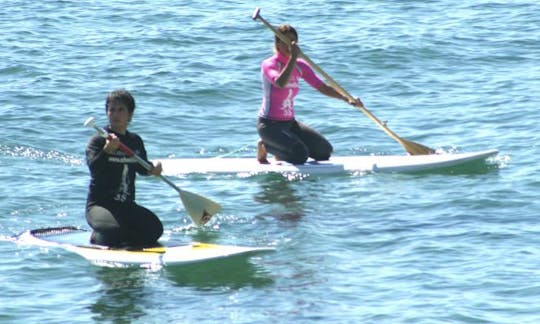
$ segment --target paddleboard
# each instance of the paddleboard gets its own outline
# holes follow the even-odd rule
[[[166,244],[154,247],[133,249],[110,248],[89,243],[90,231],[69,226],[61,227],[37,229],[24,232],[18,236],[18,243],[29,244],[47,247],[57,247],[77,254],[97,265],[116,267],[138,266],[150,268],[198,263],[207,261],[241,256],[248,257],[261,253],[274,251],[274,248],[223,245],[195,242],[187,244]]]
[[[332,174],[339,173],[367,172],[384,173],[404,173],[428,171],[459,166],[469,163],[483,161],[498,154],[498,149],[487,150],[467,153],[447,154],[417,155],[380,155],[358,156],[336,156],[327,161],[309,161],[300,165],[295,165],[281,161],[269,159],[270,164],[260,164],[254,157],[240,158],[172,158],[156,160],[162,163],[164,174],[174,176],[199,173],[204,174],[245,174],[252,175],[268,173]]]

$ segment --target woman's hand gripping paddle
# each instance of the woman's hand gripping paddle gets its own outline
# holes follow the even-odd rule
[[[202,225],[208,222],[214,214],[218,213],[221,209],[221,206],[217,203],[209,199],[199,195],[179,188],[171,181],[167,178],[159,174],[160,178],[179,193],[180,198],[188,214],[196,225]],[[148,170],[150,170],[154,167],[149,163],[137,155],[128,147],[121,143],[120,146],[120,150],[128,156],[136,159],[138,163]],[[85,121],[84,126],[93,128],[103,137],[107,138],[109,135],[105,130],[94,123],[94,118],[90,117]]]
[[[364,106],[357,107],[381,128],[390,136],[400,144],[401,144],[408,153],[412,155],[421,155],[434,154],[435,150],[421,144],[406,140],[398,136],[368,110]],[[299,49],[299,56],[305,60],[312,68],[320,74],[339,92],[351,103],[355,102],[355,98],[353,97],[316,64],[305,54]],[[290,40],[286,36],[273,26],[260,15],[260,8],[256,8],[251,16],[253,20],[259,20],[267,27],[272,30],[279,39],[286,44],[290,44]]]

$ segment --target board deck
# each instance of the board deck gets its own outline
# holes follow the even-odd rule
[[[459,166],[473,162],[483,161],[498,154],[498,149],[466,153],[421,155],[395,155],[379,156],[375,155],[365,156],[339,156],[333,157],[328,161],[309,161],[301,165],[295,165],[285,162],[269,159],[270,164],[260,164],[254,157],[244,158],[174,158],[156,160],[162,163],[164,174],[172,176],[191,174],[246,174],[250,175],[271,173],[329,174],[359,172],[394,173],[404,173],[428,171]]]
[[[188,264],[226,258],[243,256],[247,257],[261,253],[274,251],[274,248],[264,247],[252,247],[214,244],[195,242],[177,245],[165,243],[159,246],[141,249],[128,249],[110,248],[98,245],[89,244],[90,231],[74,227],[66,226],[67,227],[46,228],[27,231],[19,235],[19,243],[50,247],[58,247],[79,255],[97,265],[112,266],[137,266],[150,267]]]

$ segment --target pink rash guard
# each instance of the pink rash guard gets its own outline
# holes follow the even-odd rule
[[[263,102],[257,116],[268,119],[282,121],[294,120],[294,97],[299,93],[299,80],[302,78],[315,89],[319,88],[323,82],[314,72],[310,66],[303,60],[298,57],[296,64],[286,85],[282,88],[278,87],[275,83],[281,72],[285,67],[288,61],[287,57],[280,53],[278,53],[273,56],[264,60],[261,66],[261,71],[263,94]]]

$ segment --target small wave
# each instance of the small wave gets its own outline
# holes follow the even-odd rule
[[[56,161],[64,163],[70,165],[82,165],[83,161],[81,157],[57,151],[46,151],[31,147],[28,146],[18,145],[13,146],[9,145],[0,144],[0,156],[17,157],[28,158],[32,160],[41,160]]]

